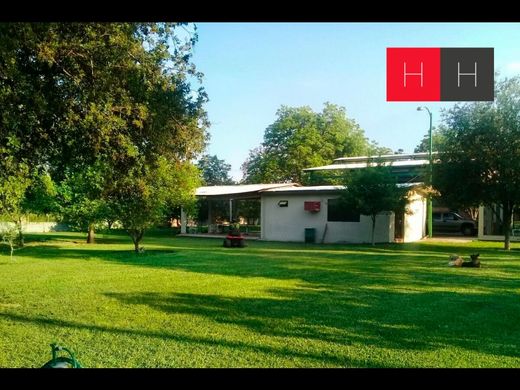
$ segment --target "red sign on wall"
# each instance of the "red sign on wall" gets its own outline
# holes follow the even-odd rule
[[[316,212],[320,211],[321,202],[319,201],[305,201],[304,204],[304,210],[307,211]]]

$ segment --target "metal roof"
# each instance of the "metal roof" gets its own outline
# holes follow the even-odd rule
[[[257,184],[235,185],[213,186],[205,186],[197,188],[195,194],[197,196],[222,196],[238,194],[254,193],[258,193],[262,191],[276,188],[285,187],[283,188],[299,186],[298,184],[294,183],[278,183],[276,184]]]
[[[324,166],[315,167],[303,169],[303,171],[331,170],[353,169],[364,168],[368,167],[366,159],[364,162],[355,162],[340,164],[332,164]],[[428,165],[430,161],[426,160],[405,160],[401,161],[392,161],[382,162],[381,164],[385,166],[400,167],[411,167]],[[376,166],[379,164],[376,162],[370,162],[368,166]]]
[[[342,190],[347,188],[345,186],[337,185],[323,185],[321,186],[308,186],[290,187],[286,187],[274,188],[261,191],[263,193],[268,193],[266,194],[285,192],[283,193],[314,192],[330,192]],[[413,183],[398,183],[397,186],[402,188],[419,186],[423,184],[422,182],[415,182]]]
[[[321,186],[306,186],[294,187],[276,188],[264,190],[263,189],[262,193],[266,193],[287,192],[307,192],[312,191],[310,192],[321,191],[334,191],[341,190],[345,188],[344,186],[336,185],[325,185]]]
[[[216,186],[210,186],[200,187],[196,189],[196,196],[202,196],[223,197],[233,195],[244,196],[254,194],[255,199],[263,193],[269,194],[282,193],[326,192],[333,192],[345,189],[345,186],[337,185],[308,186],[304,186],[294,183],[282,183],[280,184],[260,184],[238,185]],[[407,183],[403,184],[398,184],[399,187],[410,187],[422,184],[423,183]]]
[[[334,159],[335,162],[347,163],[350,162],[364,162],[366,163],[369,159],[371,162],[378,161],[396,161],[417,160],[428,159],[429,154],[426,152],[420,152],[418,153],[400,154],[396,154],[376,156],[370,156],[343,157]],[[434,156],[438,155],[437,151],[431,153]]]

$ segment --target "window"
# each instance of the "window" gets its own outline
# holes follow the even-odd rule
[[[444,220],[447,221],[452,221],[457,220],[457,219],[453,213],[446,213],[448,214],[444,214]]]
[[[360,214],[352,210],[347,209],[341,205],[339,199],[328,199],[327,216],[327,221],[332,222],[360,222]]]

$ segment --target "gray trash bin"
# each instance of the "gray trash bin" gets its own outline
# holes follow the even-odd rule
[[[316,229],[314,228],[305,228],[305,243],[315,243],[316,231]]]

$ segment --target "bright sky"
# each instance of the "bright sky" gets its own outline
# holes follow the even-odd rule
[[[520,75],[520,23],[197,23],[199,39],[194,51],[194,62],[205,75],[203,83],[210,100],[206,107],[212,125],[210,129],[211,139],[208,151],[232,165],[231,175],[237,180],[242,178],[240,167],[247,157],[249,150],[260,145],[266,127],[276,119],[275,114],[280,105],[297,106],[309,105],[314,111],[321,111],[324,101],[346,107],[348,117],[354,119],[365,131],[367,137],[395,150],[402,148],[406,152],[412,152],[429,128],[428,113],[415,111],[418,105],[426,105],[433,113],[433,125],[439,124],[441,108],[451,107],[454,103],[428,102],[423,104],[416,102],[386,102],[386,47],[495,47],[495,69],[503,76]]]

